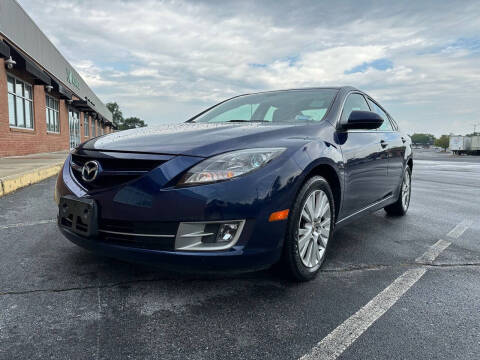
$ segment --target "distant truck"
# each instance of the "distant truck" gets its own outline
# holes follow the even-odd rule
[[[480,137],[479,135],[467,137],[468,136],[455,135],[451,135],[449,141],[449,148],[453,153],[458,155],[467,154],[473,155],[480,154]]]
[[[471,141],[471,151],[476,152],[478,155],[480,152],[480,135],[476,135],[478,136],[474,136],[470,137]]]

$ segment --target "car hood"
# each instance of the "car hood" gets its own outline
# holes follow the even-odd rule
[[[283,142],[289,139],[293,139],[305,132],[307,126],[292,124],[240,123],[182,123],[168,125],[148,127],[122,131],[91,139],[79,147],[86,150],[138,152],[206,157],[227,151],[251,147],[268,147],[280,146],[279,141]]]

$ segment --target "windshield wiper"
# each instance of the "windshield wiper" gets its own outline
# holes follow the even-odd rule
[[[232,120],[225,121],[227,122],[243,122],[241,123],[246,122],[270,122],[267,120],[247,120],[236,119]]]

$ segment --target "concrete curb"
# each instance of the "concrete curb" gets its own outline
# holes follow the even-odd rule
[[[0,178],[0,197],[6,195],[19,189],[41,181],[50,177],[57,175],[61,169],[63,164],[63,161],[56,164],[46,166],[38,168],[22,173]]]

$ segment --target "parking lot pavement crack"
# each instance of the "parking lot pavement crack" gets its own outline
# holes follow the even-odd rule
[[[380,270],[394,267],[396,265],[380,264],[354,264],[343,267],[333,268],[328,269],[328,268],[322,269],[319,271],[323,273],[344,272],[362,271],[375,270]],[[406,266],[403,264],[397,264],[397,266]],[[411,264],[414,265],[418,265],[416,264]]]
[[[354,266],[344,268],[330,269],[321,270],[322,273],[345,273],[359,271],[363,271],[382,270],[396,268],[435,268],[440,269],[470,267],[480,267],[480,262],[468,262],[464,263],[454,263],[448,264],[444,263],[434,264],[405,263],[393,265],[376,265]],[[160,278],[153,278],[151,279],[141,279],[105,284],[101,284],[93,286],[58,288],[49,288],[25,290],[0,291],[0,296],[33,294],[36,293],[57,293],[73,291],[80,291],[96,289],[98,290],[102,289],[111,288],[132,284],[165,281],[170,279]],[[248,279],[242,278],[244,280]]]
[[[55,293],[59,292],[78,291],[109,288],[126,285],[138,283],[153,282],[166,280],[163,278],[154,278],[152,279],[138,279],[113,283],[88,286],[79,287],[57,288],[34,289],[28,290],[6,291],[0,291],[0,296],[9,295],[19,295],[35,293],[47,292]]]
[[[56,219],[48,219],[46,220],[41,220],[33,222],[18,223],[12,224],[0,225],[0,230],[4,230],[5,229],[22,227],[39,225],[46,224],[55,223],[56,221]]]
[[[445,263],[437,263],[427,262],[423,263],[419,262],[412,262],[410,263],[403,263],[392,265],[375,264],[355,265],[349,266],[342,268],[322,269],[321,272],[324,273],[344,273],[348,272],[369,271],[381,270],[399,268],[429,267],[437,268],[462,267],[471,267],[480,266],[480,262],[467,262]]]
[[[436,263],[430,264],[428,264],[428,267],[437,268],[454,268],[459,267],[457,268],[468,267],[475,267],[480,266],[480,262],[467,262],[465,263],[440,263],[434,264]]]

